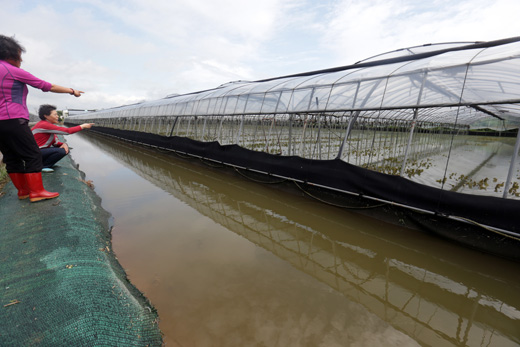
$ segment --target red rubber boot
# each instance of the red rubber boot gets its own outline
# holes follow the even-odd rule
[[[25,174],[21,173],[9,173],[9,175],[14,186],[17,188],[18,192],[18,198],[21,199],[25,199],[29,198],[30,193],[28,185],[25,176]]]
[[[30,193],[29,192],[31,202],[36,202],[42,200],[55,198],[59,196],[59,193],[55,192],[49,192],[45,190],[43,186],[41,172],[35,173],[26,173],[25,176],[29,187]]]

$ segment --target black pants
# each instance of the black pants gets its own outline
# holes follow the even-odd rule
[[[28,125],[29,120],[21,118],[15,118],[17,119],[3,120],[0,121],[0,151],[3,155],[3,160],[6,165],[6,169],[8,173],[27,173],[40,172],[43,168],[40,150]]]
[[[48,148],[41,148],[40,150],[42,155],[43,167],[46,168],[50,168],[65,156],[67,155],[67,154],[64,148],[54,147],[50,147]]]

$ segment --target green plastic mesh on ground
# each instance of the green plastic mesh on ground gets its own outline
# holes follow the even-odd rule
[[[42,174],[46,190],[60,192],[60,197],[31,204],[28,199],[18,200],[14,186],[9,182],[4,189],[5,194],[0,199],[0,346],[162,346],[162,337],[158,327],[157,312],[146,299],[127,279],[125,273],[112,252],[107,212],[102,209],[99,198],[82,179],[81,174],[67,157],[60,161],[60,167],[52,173]]]

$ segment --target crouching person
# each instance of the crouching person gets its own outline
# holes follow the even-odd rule
[[[59,117],[55,106],[46,104],[39,107],[39,118],[42,120],[32,127],[32,132],[38,146],[39,146],[42,156],[43,167],[42,172],[50,172],[54,171],[52,168],[56,163],[69,153],[69,149],[66,143],[59,142],[57,135],[69,135],[91,127],[95,123],[86,123],[69,128],[55,125],[59,123]]]

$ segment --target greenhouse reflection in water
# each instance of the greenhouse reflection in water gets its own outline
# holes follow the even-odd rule
[[[158,310],[166,341],[173,345],[232,345],[263,344],[273,346],[359,345],[514,346],[520,344],[520,310],[518,264],[462,248],[418,232],[386,224],[279,189],[253,182],[203,164],[96,136],[79,135],[69,139],[73,158],[93,181],[106,209],[114,215],[114,249],[132,281],[148,297]]]

